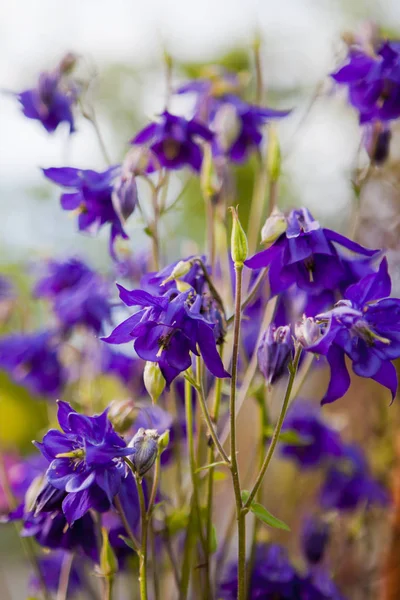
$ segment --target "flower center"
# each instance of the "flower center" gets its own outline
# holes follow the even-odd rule
[[[168,138],[170,139],[165,140],[162,145],[165,156],[168,160],[172,160],[176,158],[179,154],[181,146],[180,142],[178,142],[172,138]]]

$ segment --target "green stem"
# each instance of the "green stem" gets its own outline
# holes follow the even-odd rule
[[[266,471],[270,463],[277,445],[289,403],[291,398],[291,394],[296,374],[301,353],[301,346],[298,346],[296,350],[294,359],[290,371],[289,378],[280,414],[266,455],[255,483],[243,508],[243,512],[246,513],[250,510],[250,507],[262,483]]]
[[[68,591],[69,581],[72,565],[74,558],[74,554],[66,554],[63,559],[58,586],[56,600],[67,600],[68,595]]]
[[[265,278],[268,271],[268,267],[261,270],[256,280],[241,305],[242,313],[252,301],[255,297],[259,289]],[[226,321],[227,325],[232,324],[234,317],[234,313]]]
[[[139,576],[140,600],[147,600],[148,597],[147,592],[147,549],[148,527],[148,523],[146,507],[144,494],[142,480],[136,475],[137,486],[139,498],[141,521],[141,544],[139,556]]]
[[[128,536],[131,541],[135,550],[139,555],[140,549],[140,545],[134,534],[128,521],[121,503],[120,499],[117,494],[114,499],[114,503],[123,525]]]
[[[104,583],[105,581],[104,592],[104,600],[112,600],[112,595],[114,578],[111,576],[109,576],[105,578]]]
[[[239,470],[237,459],[236,413],[236,393],[239,349],[240,335],[241,313],[242,274],[243,268],[243,264],[235,263],[235,309],[231,382],[229,411],[230,431],[230,450],[231,472],[235,498],[237,527],[238,535],[238,600],[245,600],[246,596],[246,550],[245,527],[245,514],[242,509],[243,505],[242,503]]]

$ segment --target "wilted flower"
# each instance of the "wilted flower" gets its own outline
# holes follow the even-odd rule
[[[394,399],[397,388],[397,373],[391,361],[400,357],[400,299],[386,297],[391,293],[391,282],[386,258],[381,263],[378,272],[367,276],[348,288],[344,295],[345,299],[338,302],[332,310],[317,316],[317,320],[325,324],[325,333],[319,340],[308,348],[309,351],[326,356],[331,369],[331,379],[322,403],[332,402],[345,394],[350,385],[350,378],[345,362],[345,354],[351,358],[353,371],[359,376],[371,378],[388,388]]]
[[[121,486],[121,481],[125,474],[125,467],[122,457],[132,454],[132,449],[127,447],[123,439],[116,434],[107,416],[107,409],[101,415],[90,417],[77,413],[68,403],[59,401],[58,406],[58,420],[63,432],[51,429],[44,437],[42,443],[35,443],[44,456],[50,463],[46,476],[50,484],[60,490],[64,490],[67,494],[62,504],[62,509],[69,524],[73,523],[91,509],[103,511],[108,509]]]
[[[348,279],[352,261],[346,258],[336,250],[335,244],[350,251],[369,257],[376,255],[378,251],[368,249],[331,230],[322,227],[316,222],[306,208],[291,211],[287,218],[287,228],[270,247],[249,258],[245,263],[249,268],[254,269],[269,267],[269,278],[272,295],[276,295],[295,284],[301,289],[308,292],[315,293],[338,288]]]
[[[182,117],[177,116],[164,111],[161,116],[160,122],[151,123],[136,135],[131,141],[132,144],[140,145],[145,144],[147,145],[156,159],[148,162],[147,169],[148,173],[153,172],[157,167],[157,162],[163,167],[170,169],[179,169],[185,166],[190,166],[196,171],[200,171],[203,155],[201,147],[195,139],[198,138],[210,142],[213,136],[210,130],[199,122],[193,119],[188,121]]]
[[[347,445],[343,457],[332,464],[326,473],[325,479],[320,492],[320,504],[325,509],[335,509],[341,511],[354,510],[361,505],[387,505],[389,501],[388,494],[378,481],[371,476],[366,459],[360,448],[355,445]]]
[[[43,169],[44,175],[53,182],[72,191],[62,194],[60,200],[63,209],[69,211],[76,211],[78,215],[78,226],[80,231],[96,232],[106,223],[111,224],[110,241],[110,253],[114,258],[114,241],[117,236],[127,239],[128,237],[123,228],[121,220],[115,209],[112,197],[122,168],[118,165],[109,168],[103,172],[99,172],[68,167]],[[127,216],[129,210],[124,213]]]
[[[285,372],[292,358],[294,347],[290,328],[289,326],[276,328],[272,325],[267,328],[262,337],[257,351],[258,365],[261,372],[265,378],[268,385],[275,383]]]
[[[37,283],[35,289],[36,296],[49,298],[53,304],[53,309],[64,329],[68,330],[77,325],[83,325],[99,333],[104,322],[110,321],[111,311],[109,300],[109,288],[105,281],[79,259],[74,258],[61,262],[49,261],[46,266],[46,273]]]
[[[217,350],[213,330],[216,325],[201,314],[202,302],[202,297],[191,290],[179,293],[172,288],[162,296],[154,296],[142,290],[135,290],[129,291],[118,284],[121,300],[128,306],[139,306],[140,310],[118,326],[104,342],[119,344],[134,341],[134,347],[139,357],[147,361],[158,362],[162,373],[168,386],[179,373],[184,371],[191,366],[191,353],[201,355],[208,369],[217,377],[225,377],[230,376],[225,370]]]
[[[49,396],[59,396],[66,380],[66,373],[60,361],[58,353],[59,349],[59,342],[52,332],[44,332],[13,334],[0,338],[0,367],[10,373],[15,381],[25,386],[34,394]]]
[[[297,433],[300,439],[298,444],[289,444],[281,443],[280,449],[283,456],[295,460],[301,467],[306,468],[315,467],[319,465],[328,458],[333,457],[341,457],[343,450],[343,446],[340,435],[337,431],[324,422],[322,417],[320,408],[309,402],[298,400],[290,407],[281,431],[293,431]]]
[[[154,429],[148,429],[140,428],[134,436],[129,444],[130,448],[132,448],[132,453],[131,460],[138,475],[141,477],[152,467],[156,459],[158,452],[158,443],[157,443],[159,436],[158,432]]]

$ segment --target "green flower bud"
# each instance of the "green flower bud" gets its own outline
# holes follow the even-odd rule
[[[102,527],[102,546],[100,556],[100,571],[102,576],[106,578],[112,578],[118,571],[118,562],[113,549],[109,541],[108,533],[106,528]]]
[[[132,447],[134,451],[131,460],[135,468],[137,474],[141,477],[153,466],[159,450],[158,445],[159,434],[158,434],[157,430],[140,428],[129,444],[129,447]]]
[[[277,181],[280,175],[281,169],[281,156],[279,142],[276,131],[272,126],[269,126],[269,132],[267,154],[267,171],[270,181]]]
[[[274,208],[271,214],[266,220],[264,225],[261,231],[261,242],[264,244],[271,244],[279,238],[281,234],[285,232],[287,228],[287,221],[285,216],[278,208]]]
[[[179,261],[173,269],[171,273],[167,278],[162,281],[161,285],[164,285],[169,282],[180,278],[184,276],[189,272],[193,265],[191,261]]]
[[[165,379],[162,373],[158,363],[149,361],[147,361],[144,368],[143,377],[144,384],[147,391],[151,397],[153,403],[157,403],[160,396],[164,390],[166,383]]]
[[[129,398],[126,399],[116,400],[112,402],[108,413],[108,417],[117,433],[122,434],[126,433],[132,425],[135,419],[135,404],[133,400]]]
[[[230,207],[233,219],[231,238],[231,253],[232,259],[236,265],[242,265],[246,259],[248,255],[248,247],[247,238],[244,230],[239,220],[237,209],[234,207]]]
[[[158,443],[159,452],[160,454],[168,447],[170,439],[170,433],[169,429],[159,436]]]

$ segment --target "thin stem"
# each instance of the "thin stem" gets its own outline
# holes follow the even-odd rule
[[[268,271],[268,266],[267,268],[262,269],[258,275],[255,282],[254,282],[253,286],[248,293],[241,305],[242,313],[246,309],[248,305],[252,302],[256,295],[260,287],[263,282]],[[227,325],[229,325],[233,322],[234,318],[234,314],[226,320]]]
[[[191,572],[193,551],[196,543],[195,528],[195,504],[194,495],[193,493],[190,506],[189,519],[183,553],[181,576],[179,588],[179,600],[186,600],[188,594]]]
[[[254,57],[255,61],[256,83],[255,104],[258,105],[262,103],[263,90],[262,69],[261,64],[260,45],[260,41],[257,39],[254,44]]]
[[[214,207],[213,200],[210,194],[205,195],[206,213],[206,224],[207,246],[207,252],[212,272],[214,272],[215,256],[215,212]]]
[[[278,200],[278,180],[276,179],[271,179],[269,185],[268,209],[268,215],[269,217],[275,208],[276,208]]]
[[[114,503],[124,527],[127,534],[133,545],[136,552],[139,553],[140,551],[140,545],[133,532],[125,513],[120,499],[117,494],[114,499]]]
[[[255,483],[243,508],[243,512],[248,512],[253,501],[262,483],[264,476],[273,456],[276,446],[278,442],[282,427],[290,401],[292,389],[296,374],[301,353],[301,346],[298,346],[296,350],[294,359],[290,371],[289,378],[280,414],[266,455]]]
[[[69,580],[73,562],[75,556],[71,553],[69,553],[64,556],[62,564],[61,569],[59,580],[56,600],[67,600],[68,592]]]
[[[256,175],[255,176],[254,188],[251,202],[249,218],[247,231],[249,255],[253,255],[255,252],[258,244],[259,234],[262,224],[265,202],[267,182],[267,175],[266,160],[260,157]],[[250,270],[246,274],[243,287],[247,290],[250,278]]]
[[[82,114],[92,125],[98,141],[101,152],[105,161],[107,165],[111,165],[111,160],[109,155],[99,127],[95,111],[93,106],[91,106],[91,114],[85,109],[81,102],[81,108]]]
[[[148,527],[147,513],[142,481],[137,475],[136,479],[139,498],[141,521],[141,547],[139,555],[139,578],[140,600],[147,600],[147,549]]]
[[[114,578],[110,576],[109,576],[104,579],[104,600],[112,600],[112,595]]]
[[[237,457],[236,416],[236,392],[240,335],[241,315],[241,304],[242,278],[243,264],[235,264],[235,310],[233,344],[232,367],[229,411],[230,433],[230,454],[232,479],[235,497],[237,526],[238,534],[238,600],[245,600],[246,594],[246,578],[245,517],[242,510],[242,505],[240,479]]]
[[[214,299],[217,303],[223,314],[225,317],[225,310],[224,306],[223,301],[219,293],[215,287],[213,282],[209,274],[206,266],[200,257],[196,257],[193,262],[197,262],[200,266],[202,270],[203,275],[207,282],[210,292]]]
[[[150,520],[150,540],[152,559],[152,569],[154,592],[154,596],[155,600],[159,600],[160,596],[160,589],[159,574],[157,562],[156,533],[154,528],[154,524],[152,520]]]

